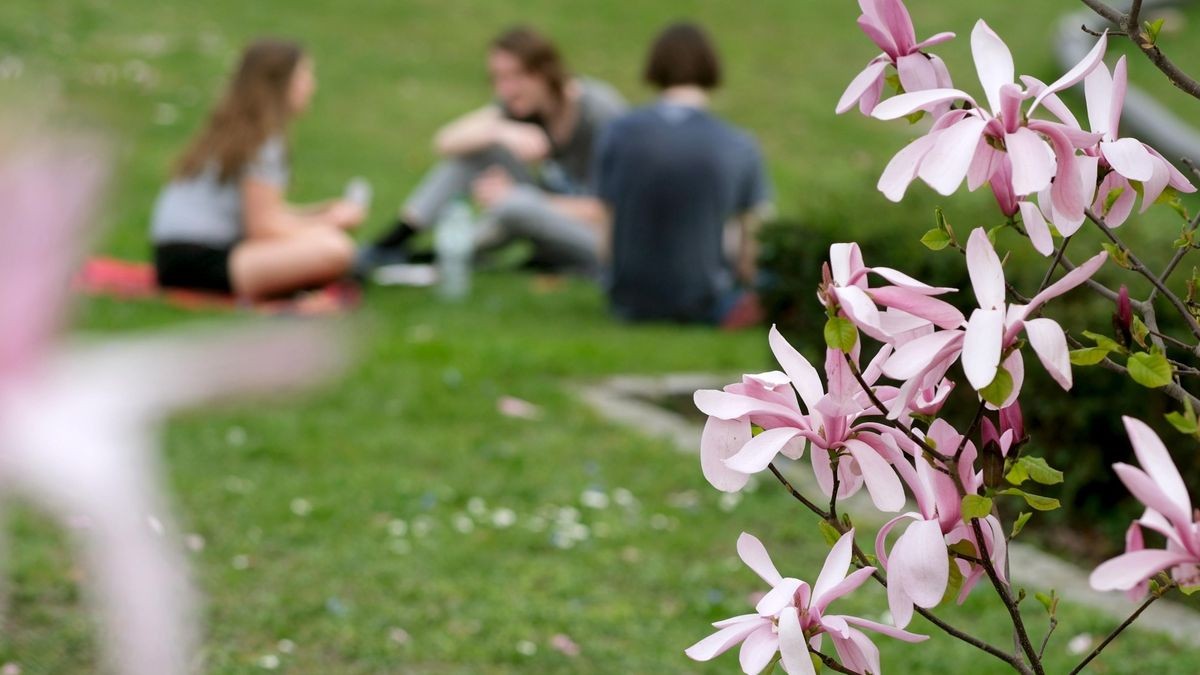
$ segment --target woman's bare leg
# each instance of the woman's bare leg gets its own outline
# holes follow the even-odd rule
[[[355,246],[351,238],[342,231],[331,227],[311,226],[284,237],[246,240],[237,246],[230,255],[229,271],[233,290],[238,296],[259,300],[333,282],[343,277],[351,266],[355,253]]]

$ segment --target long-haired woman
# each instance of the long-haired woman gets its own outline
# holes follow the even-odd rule
[[[289,176],[288,128],[293,118],[305,111],[316,88],[312,61],[299,45],[288,41],[263,39],[248,45],[225,93],[176,164],[171,182],[161,192],[154,208],[151,236],[159,285],[232,293],[247,299],[264,299],[330,283],[345,275],[354,257],[354,243],[344,230],[354,227],[365,217],[359,206],[341,199],[306,207],[293,206],[284,199]]]

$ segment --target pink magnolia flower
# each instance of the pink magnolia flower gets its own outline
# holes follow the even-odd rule
[[[779,454],[799,460],[807,442],[812,448],[810,455],[817,481],[827,496],[833,492],[832,456],[838,454],[838,497],[848,497],[865,485],[877,509],[896,512],[904,503],[903,487],[891,466],[868,437],[889,431],[879,426],[855,423],[871,404],[852,375],[840,350],[827,350],[826,367],[829,390],[827,394],[815,368],[772,327],[769,338],[772,351],[784,370],[746,376],[741,383],[727,386],[723,391],[701,389],[693,396],[698,409],[710,416],[701,438],[701,465],[705,476],[716,489],[734,492],[744,486],[750,475],[764,470]],[[878,359],[864,371],[864,379],[872,383],[879,373]],[[752,437],[751,424],[761,427],[762,432]],[[807,412],[800,410],[797,392]],[[884,358],[891,352],[885,347]]]
[[[1092,132],[1103,135],[1095,151],[1100,159],[1100,167],[1112,169],[1103,179],[1091,208],[1101,214],[1109,195],[1115,190],[1122,190],[1106,215],[1106,222],[1111,226],[1118,226],[1124,222],[1132,210],[1136,196],[1130,181],[1137,181],[1143,183],[1143,192],[1141,212],[1145,212],[1168,185],[1187,194],[1196,190],[1187,178],[1151,147],[1133,138],[1118,136],[1118,128],[1127,86],[1127,72],[1126,57],[1121,55],[1111,74],[1103,64],[1093,70],[1084,81],[1089,123]]]
[[[1014,83],[1014,66],[1010,50],[982,19],[972,31],[972,51],[987,103],[986,108],[965,92],[948,87],[901,94],[878,105],[871,115],[881,120],[895,119],[938,103],[962,100],[970,104],[966,109],[953,109],[938,118],[930,132],[905,147],[890,161],[877,186],[891,201],[899,201],[912,181],[919,177],[941,195],[953,194],[966,178],[970,191],[989,181],[1001,179],[1006,183],[996,196],[1011,208],[1012,198],[1035,193],[1050,187],[1055,207],[1066,214],[1082,218],[1086,203],[1076,158],[1076,149],[1094,145],[1099,137],[1061,123],[1031,118],[1034,111],[1058,92],[1079,82],[1102,60],[1107,41],[1103,35],[1086,57],[1048,87],[1031,78],[1023,78],[1025,89]],[[1022,111],[1024,101],[1031,99],[1030,105]]]
[[[1089,580],[1092,587],[1098,590],[1135,590],[1140,596],[1145,594],[1148,580],[1160,572],[1168,569],[1173,579],[1183,587],[1200,586],[1200,513],[1194,512],[1186,486],[1168,451],[1153,430],[1139,420],[1127,416],[1122,418],[1141,468],[1122,463],[1114,464],[1114,469],[1123,483],[1147,508],[1143,516],[1133,524],[1127,538],[1127,552],[1103,563],[1092,572]],[[1166,549],[1145,549],[1139,526],[1149,528],[1166,537]]]
[[[887,65],[895,67],[902,87],[909,92],[933,88],[945,88],[953,86],[950,75],[943,61],[935,55],[922,53],[923,49],[948,41],[954,37],[954,33],[946,32],[940,33],[917,43],[911,17],[901,0],[858,0],[863,13],[857,21],[863,32],[884,51],[871,60],[867,65],[851,82],[842,95],[836,107],[837,114],[846,113],[856,102],[864,115],[870,115],[882,95]],[[949,104],[940,104],[940,110],[935,108],[931,112],[944,112]]]
[[[915,445],[904,443],[913,456],[914,466],[895,461],[899,472],[911,489],[917,502],[918,511],[905,513],[892,519],[881,528],[876,538],[876,555],[888,574],[888,599],[893,622],[902,629],[911,619],[915,607],[930,608],[939,604],[945,594],[949,578],[949,546],[961,541],[968,541],[978,553],[980,545],[972,527],[962,521],[960,494],[951,477],[935,469]],[[1002,527],[994,516],[988,515],[981,522],[986,551],[1002,578],[1007,549]],[[978,451],[969,440],[964,446],[958,469],[959,478],[968,493],[977,494],[983,487],[982,475],[973,469]],[[930,427],[927,436],[942,452],[952,453],[962,441],[962,436],[943,420],[937,419]],[[984,567],[955,558],[964,581],[957,600],[961,604],[985,573]],[[893,545],[890,556],[886,549],[886,538],[894,528],[905,521],[911,521]]]
[[[741,560],[773,588],[756,604],[755,613],[733,617],[713,624],[719,630],[685,650],[686,655],[697,661],[708,661],[741,643],[739,658],[744,672],[750,675],[760,673],[779,652],[785,670],[792,675],[815,674],[810,650],[819,650],[824,636],[828,634],[844,667],[858,673],[881,673],[878,649],[859,628],[863,628],[908,642],[919,642],[929,638],[855,616],[826,614],[827,607],[835,600],[857,589],[875,571],[874,567],[864,567],[847,575],[851,563],[854,530],[850,530],[832,547],[814,586],[795,578],[785,578],[779,573],[762,543],[754,536],[744,533],[739,538],[737,548]]]
[[[961,329],[940,331],[916,339],[897,349],[883,366],[883,373],[893,379],[923,383],[931,377],[940,378],[960,355],[964,372],[973,389],[982,390],[995,380],[1004,353],[1023,331],[1038,357],[1051,376],[1066,390],[1073,384],[1065,335],[1057,322],[1048,318],[1026,318],[1048,301],[1080,285],[1094,274],[1107,258],[1106,251],[1097,254],[1036,295],[1028,305],[1008,305],[1005,300],[1005,280],[1001,262],[984,230],[977,227],[968,240],[966,255],[969,274],[979,306]],[[1014,380],[1013,391],[1002,405],[1010,405],[1019,393],[1023,377],[1023,362],[1019,350],[1013,350],[1002,363]]]
[[[880,341],[893,344],[932,330],[932,326],[952,328],[962,324],[963,314],[951,304],[933,297],[956,289],[930,286],[892,268],[865,266],[859,246],[855,243],[835,243],[830,248],[830,263],[832,283],[829,292],[836,300],[844,315],[866,334]],[[870,287],[868,274],[873,274],[887,281],[889,285]],[[885,308],[882,312],[877,308],[877,304]]]

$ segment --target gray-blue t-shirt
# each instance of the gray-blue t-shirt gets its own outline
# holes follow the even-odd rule
[[[608,289],[612,309],[617,315],[634,320],[714,321],[718,306],[734,288],[734,274],[723,248],[725,224],[733,217],[768,204],[771,193],[759,149],[751,136],[703,109],[660,101],[640,108],[613,122],[601,140],[595,172],[598,196],[609,205],[613,215],[612,261]]]
[[[242,239],[245,231],[242,210],[241,179],[254,178],[285,190],[290,175],[285,144],[281,137],[273,136],[263,144],[253,158],[235,178],[221,182],[217,162],[211,161],[195,176],[175,179],[160,192],[153,210],[150,240],[156,245],[179,243],[201,244],[220,248],[232,246]]]

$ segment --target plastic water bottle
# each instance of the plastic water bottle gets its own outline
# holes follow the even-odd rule
[[[440,283],[439,290],[442,297],[452,301],[464,298],[470,292],[471,260],[474,246],[473,215],[469,206],[461,201],[455,201],[443,208],[435,228],[434,240]]]

